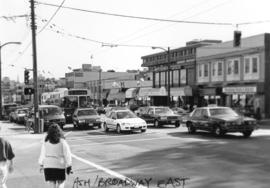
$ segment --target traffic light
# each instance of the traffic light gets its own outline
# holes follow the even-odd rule
[[[24,82],[25,84],[29,84],[29,76],[30,78],[29,72],[30,74],[29,70],[26,69],[24,72]]]
[[[32,88],[24,88],[24,94],[26,95],[30,95],[34,94],[34,89]]]
[[[234,31],[234,39],[233,43],[234,47],[239,47],[241,44],[241,31]]]

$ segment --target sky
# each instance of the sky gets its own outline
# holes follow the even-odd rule
[[[142,69],[142,56],[160,52],[160,48],[153,50],[150,46],[155,46],[172,49],[185,46],[186,42],[193,40],[215,39],[225,41],[233,40],[233,31],[237,29],[242,32],[242,38],[263,33],[270,33],[269,0],[162,0],[40,0],[36,2],[59,5],[63,2],[63,6],[55,14],[57,7],[37,3],[35,7],[37,30],[37,65],[39,73],[48,78],[57,78],[64,77],[66,73],[70,71],[67,67],[80,68],[82,64],[90,64],[101,67],[105,71],[112,69],[116,71],[125,71],[129,69]],[[13,42],[21,42],[21,45],[10,44],[3,47],[1,51],[2,65],[2,77],[7,76],[14,80],[23,82],[24,68],[32,69],[33,62],[32,55],[30,17],[15,17],[19,15],[30,15],[30,5],[29,0],[0,0],[0,43]],[[93,13],[93,11],[147,18],[153,18],[182,21],[216,23],[214,24],[203,24],[157,21],[113,16]],[[63,7],[73,7],[78,10],[67,9]],[[230,23],[230,25],[221,25],[217,23]],[[236,25],[240,23],[250,23],[243,25]],[[81,8],[85,11],[77,11]],[[105,44],[115,44],[110,46]]]

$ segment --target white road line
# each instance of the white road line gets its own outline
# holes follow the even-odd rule
[[[104,167],[94,163],[82,158],[77,156],[73,154],[72,153],[72,157],[90,166],[95,167],[95,168],[105,172],[108,174],[109,174],[115,177],[128,182],[129,183],[134,187],[139,188],[148,188],[144,186],[139,184],[134,180],[121,174]]]

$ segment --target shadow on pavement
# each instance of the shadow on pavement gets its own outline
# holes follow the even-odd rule
[[[156,182],[160,180],[178,177],[188,177],[191,179],[187,183],[187,187],[202,187],[213,188],[236,187],[250,187],[250,185],[256,185],[256,187],[265,188],[269,187],[270,182],[269,175],[270,167],[269,150],[266,151],[270,144],[270,140],[266,140],[255,138],[246,139],[240,136],[228,135],[221,139],[215,137],[208,133],[200,132],[194,135],[190,135],[186,133],[170,133],[171,136],[185,138],[201,138],[198,140],[181,141],[179,138],[178,146],[167,148],[162,148],[162,146],[150,149],[152,151],[143,152],[134,156],[122,159],[116,162],[112,162],[113,170],[120,172],[126,172],[125,175],[129,177],[135,177],[139,175],[144,178],[153,178],[152,182]],[[201,139],[205,139],[205,141],[201,141]]]

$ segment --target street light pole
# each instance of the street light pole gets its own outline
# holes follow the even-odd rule
[[[166,49],[162,47],[152,47],[152,49],[161,49],[167,53],[167,67],[168,71],[167,69],[168,72],[167,77],[168,75],[167,80],[167,106],[170,106],[170,101],[171,103],[170,97],[171,99],[170,90],[171,85],[170,80],[170,70],[171,72],[170,63],[170,47],[169,47]]]
[[[18,45],[22,43],[20,42],[8,42],[4,43],[2,46],[0,42],[0,120],[2,120],[2,67],[1,52],[3,47],[10,44],[16,44]]]

